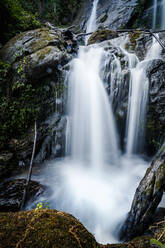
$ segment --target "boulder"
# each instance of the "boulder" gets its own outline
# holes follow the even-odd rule
[[[24,179],[16,179],[14,180],[6,181],[0,185],[0,212],[12,212],[19,211],[20,209],[21,204],[23,196],[24,189],[26,182],[26,180]],[[40,195],[44,192],[44,187],[39,184],[39,183],[34,181],[30,181],[29,185],[29,189],[27,193],[27,200],[31,200],[31,199]]]
[[[96,242],[94,238],[78,220],[71,215],[60,211],[43,209],[38,210],[15,213],[0,213],[1,224],[0,225],[0,243],[2,248],[9,248],[22,247],[27,248],[31,247],[40,248],[54,247],[55,248],[76,248],[80,247],[87,248],[94,248],[98,247]]]
[[[18,248],[22,247],[27,248],[31,247],[40,248],[46,248],[50,247],[55,248],[95,248],[150,248],[150,241],[151,237],[144,236],[136,238],[130,242],[126,243],[114,244],[110,244],[104,245],[97,243],[93,235],[75,218],[71,215],[67,213],[55,210],[44,209],[36,209],[32,211],[27,211],[15,213],[0,213],[0,217],[1,221],[0,226],[0,243],[2,248]]]
[[[131,208],[131,209],[121,230],[120,237],[125,240],[129,240],[135,237],[144,233],[153,220],[153,216],[161,200],[163,193],[165,190],[165,147],[161,147],[163,148],[154,160],[151,165],[147,170],[145,175],[141,181],[136,191]]]
[[[95,44],[93,43],[98,43],[103,41],[113,39],[118,37],[118,33],[112,30],[108,29],[104,29],[102,30],[98,30],[93,33],[90,37],[88,41],[88,45]]]
[[[0,126],[1,131],[0,145],[0,149],[8,153],[14,153],[15,165],[11,168],[19,169],[19,164],[28,165],[30,160],[32,150],[34,133],[34,122],[37,118],[37,141],[36,154],[38,154],[42,147],[45,146],[44,155],[39,157],[45,159],[51,156],[59,156],[64,153],[64,137],[66,122],[64,115],[64,105],[66,105],[66,97],[65,90],[67,86],[65,80],[64,72],[67,70],[67,65],[72,57],[72,53],[77,53],[77,44],[73,34],[69,29],[59,29],[49,25],[49,28],[44,28],[28,31],[20,34],[10,40],[0,51],[0,59],[5,66],[10,64],[8,71],[5,71],[4,81],[0,80],[0,99],[2,103],[0,111],[0,119],[2,119]],[[56,153],[52,153],[51,145],[55,140],[56,144],[53,145],[58,148]],[[5,176],[2,171],[0,177]]]
[[[156,59],[156,60],[150,62],[150,63],[147,70],[147,75],[149,79],[149,104],[147,116],[147,130],[146,128],[147,134],[146,133],[147,140],[147,147],[151,154],[152,154],[159,149],[161,145],[164,141],[165,135],[165,63],[164,61],[160,59]]]

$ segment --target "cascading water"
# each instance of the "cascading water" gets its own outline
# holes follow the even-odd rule
[[[147,104],[148,96],[149,83],[146,75],[146,71],[149,61],[154,59],[159,58],[161,50],[160,46],[155,39],[156,38],[153,38],[153,42],[151,47],[148,52],[145,59],[142,61],[137,63],[135,67],[130,66],[131,75],[130,80],[129,96],[128,109],[127,123],[126,140],[127,144],[126,148],[127,154],[137,153],[142,151],[143,149],[144,141],[144,137],[146,109]]]
[[[118,86],[123,84],[123,62],[122,58],[125,57],[131,74],[129,97],[129,102],[127,122],[128,126],[127,131],[127,152],[132,154],[138,147],[139,129],[144,116],[147,99],[148,82],[146,78],[145,71],[149,58],[155,58],[157,44],[154,40],[152,47],[145,60],[140,63],[136,56],[137,55],[128,53],[121,44],[121,38],[118,38],[118,46],[116,40],[109,45],[99,44],[87,47],[80,47],[78,55],[70,64],[70,71],[67,77],[69,90],[68,95],[68,99],[69,111],[67,119],[67,130],[66,151],[67,155],[64,159],[47,161],[44,169],[40,173],[40,181],[54,190],[52,195],[47,198],[43,197],[39,201],[45,200],[49,202],[51,207],[71,213],[81,221],[95,236],[100,243],[116,242],[119,226],[124,219],[130,207],[134,192],[139,181],[144,174],[147,164],[144,160],[136,156],[129,156],[121,155],[118,143],[118,138],[110,102],[105,89],[110,81],[110,97],[111,101],[116,98],[115,92]],[[96,23],[96,12],[98,1],[94,0],[92,12],[88,24],[87,32],[95,29],[93,24]],[[111,47],[109,52],[106,45]],[[157,50],[157,55],[161,52]],[[32,176],[36,179],[36,175]],[[139,117],[140,121],[136,118]]]
[[[71,93],[70,105],[72,122],[71,145],[71,155],[73,159],[77,159],[82,161],[86,160],[96,168],[96,166],[100,167],[107,161],[115,162],[118,156],[118,152],[116,132],[113,118],[110,104],[102,82],[99,74],[100,72],[100,64],[103,54],[103,49],[99,48],[93,48],[88,49],[80,46],[79,57],[73,61],[73,68],[71,72],[70,79],[71,85],[70,89]]]
[[[165,29],[165,0],[159,0],[161,1],[155,0],[153,0],[153,12],[152,25],[152,29],[156,29],[154,28],[159,27],[160,31],[161,30]]]
[[[86,33],[90,33],[95,31],[97,28],[96,21],[97,7],[99,0],[94,0],[93,3],[92,11],[89,19],[87,23]],[[86,36],[85,41],[86,45],[89,38],[89,36]]]
[[[157,4],[158,6],[157,0],[153,0],[153,16],[152,29],[155,29],[156,25],[157,15]]]

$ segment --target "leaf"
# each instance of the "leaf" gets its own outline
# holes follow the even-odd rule
[[[165,245],[163,244],[159,241],[155,239],[151,239],[150,242],[151,245],[155,245],[159,248],[165,248]]]

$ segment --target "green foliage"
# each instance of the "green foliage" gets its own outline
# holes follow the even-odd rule
[[[39,202],[36,207],[35,210],[36,211],[40,209],[50,209],[49,202]]]
[[[57,25],[65,25],[71,22],[77,13],[77,11],[81,4],[82,0],[36,0],[32,0],[28,1],[23,0],[19,0],[22,6],[25,10],[34,14],[36,14],[37,13],[40,19],[45,21],[49,21]]]
[[[0,62],[0,84],[2,80],[3,81],[7,74],[10,68],[10,64],[6,63],[4,63],[1,59]]]
[[[11,38],[21,31],[23,31],[36,28],[41,27],[41,24],[38,22],[37,17],[37,16],[24,10],[21,6],[18,0],[0,0],[0,17],[1,29],[1,33],[0,42],[3,44]]]
[[[72,22],[75,17],[80,6],[83,0],[4,0],[0,0],[0,14],[1,32],[0,43],[4,44],[6,42],[11,38],[20,32],[37,28],[41,27],[40,21],[49,21],[57,25],[68,25]]]
[[[155,246],[159,248],[165,248],[165,245],[164,245],[159,241],[155,239],[151,239],[150,242],[150,244]]]

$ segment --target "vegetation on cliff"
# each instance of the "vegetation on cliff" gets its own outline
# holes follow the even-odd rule
[[[62,25],[70,25],[75,17],[80,6],[82,1],[74,0],[34,0],[29,0],[31,1],[25,0],[0,0],[0,17],[1,29],[0,44],[2,45],[15,35],[23,31],[30,30],[41,27],[43,22],[50,21],[57,26]]]

